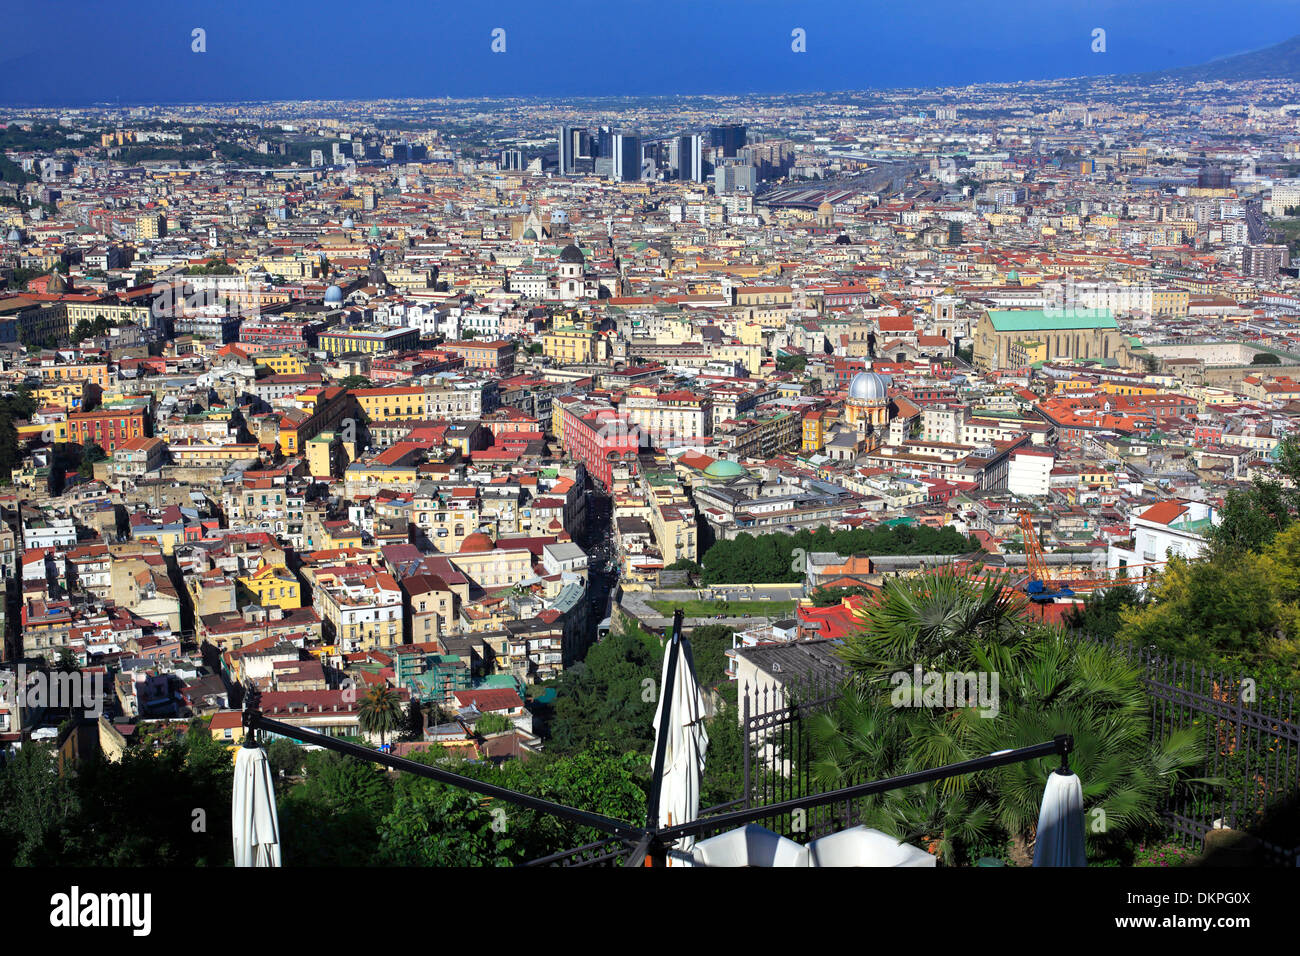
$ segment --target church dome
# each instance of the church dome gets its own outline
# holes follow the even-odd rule
[[[828,201],[823,201],[817,208],[817,212],[819,216],[827,216],[833,214],[833,205]]]
[[[369,237],[374,238],[380,238],[380,231],[377,225],[371,225],[368,232]]]
[[[535,230],[530,225],[524,232],[522,236],[524,240],[534,241],[538,238]]]
[[[849,384],[849,399],[868,401],[886,399],[888,384],[884,377],[874,372],[860,372],[854,376]]]
[[[573,244],[569,244],[560,252],[559,261],[563,263],[581,265],[585,263],[585,257],[579,248]]]
[[[338,285],[330,285],[327,289],[324,295],[324,302],[328,304],[342,303],[343,299],[343,293],[341,289]]]
[[[490,536],[482,532],[474,532],[465,537],[459,549],[459,553],[469,554],[474,553],[484,553],[494,550],[494,544]]]
[[[704,469],[704,475],[714,478],[732,478],[747,475],[746,469],[736,462],[724,459],[718,459]]]

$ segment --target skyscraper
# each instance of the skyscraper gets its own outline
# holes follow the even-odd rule
[[[677,136],[670,145],[670,164],[674,171],[677,179],[687,181],[702,182],[704,177],[703,170],[703,136],[698,134]]]
[[[710,127],[711,147],[715,149],[721,148],[725,158],[735,158],[739,149],[747,144],[747,133],[746,126],[742,124],[730,124]]]
[[[574,133],[578,131],[574,127],[566,126],[560,126],[558,133],[558,147],[557,158],[558,174],[563,175],[572,174],[575,170],[575,138]]]
[[[642,155],[641,140],[639,136],[628,134],[614,134],[613,139],[613,164],[612,177],[615,181],[626,182],[640,181],[642,177]]]

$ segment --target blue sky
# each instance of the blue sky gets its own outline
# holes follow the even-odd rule
[[[544,96],[783,92],[943,85],[1161,69],[1265,47],[1300,32],[1300,0],[1258,0],[1246,6],[1214,0],[1037,0],[936,0],[913,2],[870,0],[489,0],[455,4],[439,0],[258,0],[131,0],[125,4],[75,0],[0,0],[0,103],[181,102],[245,99],[539,95]],[[806,30],[807,53],[791,52],[791,31]],[[192,53],[191,30],[205,29],[207,52]],[[1091,52],[1092,30],[1106,29],[1106,53]],[[490,51],[494,28],[506,30],[506,53]]]

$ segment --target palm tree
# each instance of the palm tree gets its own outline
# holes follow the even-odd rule
[[[381,738],[381,746],[386,744],[386,736],[400,727],[404,719],[404,715],[400,696],[396,690],[377,684],[369,690],[361,702],[359,711],[359,721],[361,729],[368,734],[378,733]]]
[[[959,667],[973,646],[1015,648],[1028,632],[1027,600],[1016,592],[1005,577],[991,576],[981,583],[947,566],[930,575],[887,579],[877,600],[867,606],[862,615],[864,628],[847,638],[843,652],[844,659],[858,674],[883,676],[919,663],[923,668]]]
[[[1076,641],[1030,617],[1026,603],[998,578],[981,584],[949,569],[930,576],[890,580],[875,603],[863,611],[863,630],[847,639],[842,654],[855,676],[834,709],[815,717],[810,726],[814,779],[827,789],[952,763],[1047,741],[1059,734],[1072,734],[1076,745],[1069,762],[1083,782],[1089,841],[1093,853],[1156,824],[1160,801],[1176,786],[1192,783],[1183,774],[1202,760],[1201,734],[1191,729],[1152,737],[1150,703],[1137,668],[1116,650]],[[862,821],[907,840],[924,839],[948,863],[960,859],[961,851],[998,838],[1010,840],[1015,856],[1029,856],[1045,781],[1055,760],[1041,759],[875,796],[861,802]],[[951,700],[932,706],[894,690],[895,674],[912,672],[914,664],[927,671],[983,674],[988,689],[996,688],[995,706],[985,709]]]

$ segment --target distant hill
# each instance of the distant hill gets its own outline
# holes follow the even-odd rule
[[[1300,34],[1275,45],[1259,50],[1230,56],[1191,66],[1133,75],[1137,78],[1152,80],[1179,80],[1191,82],[1251,80],[1256,79],[1283,79],[1300,81]]]

